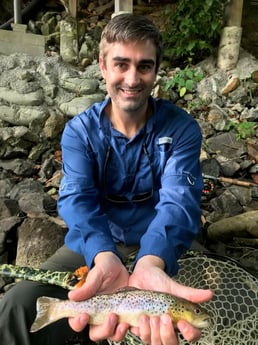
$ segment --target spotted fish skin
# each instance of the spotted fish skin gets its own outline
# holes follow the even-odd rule
[[[159,316],[164,313],[169,314],[175,326],[178,320],[186,320],[194,326],[200,328],[210,327],[210,317],[206,311],[198,305],[176,297],[170,294],[154,291],[135,289],[122,289],[117,292],[112,294],[97,295],[85,301],[77,302],[66,300],[61,300],[44,296],[37,299],[37,316],[31,328],[31,332],[35,332],[48,325],[62,318],[74,317],[84,312],[90,315],[90,324],[102,324],[109,313],[113,313],[117,314],[119,318],[119,322],[125,322],[132,326],[138,326],[140,316],[144,314],[150,316],[155,315]]]

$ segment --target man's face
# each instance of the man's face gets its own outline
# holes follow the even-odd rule
[[[99,61],[102,74],[105,80],[108,93],[112,100],[113,105],[119,110],[129,112],[134,112],[142,109],[146,105],[156,77],[156,49],[154,45],[151,41],[145,41],[143,42],[115,43],[109,44],[105,60],[104,62],[101,56]]]

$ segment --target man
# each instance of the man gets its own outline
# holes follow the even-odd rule
[[[86,299],[96,294],[112,292],[126,286],[163,291],[197,302],[208,301],[212,296],[211,291],[194,289],[179,285],[171,278],[178,270],[177,260],[190,246],[199,229],[201,192],[203,186],[199,161],[201,142],[200,130],[195,120],[183,110],[164,100],[155,100],[150,96],[161,59],[161,36],[153,24],[144,17],[132,14],[122,14],[113,18],[104,29],[101,37],[99,62],[109,96],[104,102],[94,105],[67,123],[62,138],[63,176],[58,204],[60,214],[65,221],[69,230],[63,247],[42,266],[54,270],[72,270],[86,263],[90,270],[85,285],[69,293],[69,298],[77,301]],[[44,344],[61,345],[72,330],[80,333],[90,320],[86,313],[69,320],[70,327],[62,320],[34,334],[28,332],[35,315],[35,301],[38,296],[45,295],[67,298],[67,292],[60,288],[27,282],[23,282],[12,289],[6,296],[0,308],[1,333],[0,340],[2,344],[14,345]],[[139,336],[143,342],[154,345],[178,345],[177,336],[169,317],[165,314],[160,317],[143,316],[138,327],[131,328],[132,332]],[[108,338],[118,342],[123,339],[129,327],[126,323],[119,323],[115,313],[110,315],[102,326],[89,326],[89,335],[93,342]],[[201,332],[182,320],[176,325],[187,341],[198,339]],[[124,257],[136,250],[137,254],[132,273],[128,272],[124,264]]]

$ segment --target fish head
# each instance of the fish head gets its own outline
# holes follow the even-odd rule
[[[176,324],[179,320],[184,320],[191,324],[193,326],[201,329],[209,327],[211,324],[211,318],[209,314],[204,308],[197,304],[182,300],[183,301],[179,301],[178,305],[174,305],[169,308],[168,313],[171,317],[172,321]]]

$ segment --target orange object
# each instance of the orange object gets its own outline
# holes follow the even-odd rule
[[[80,267],[74,271],[74,275],[76,278],[78,282],[76,283],[74,287],[77,288],[82,286],[86,280],[89,270],[87,266],[82,266]]]

